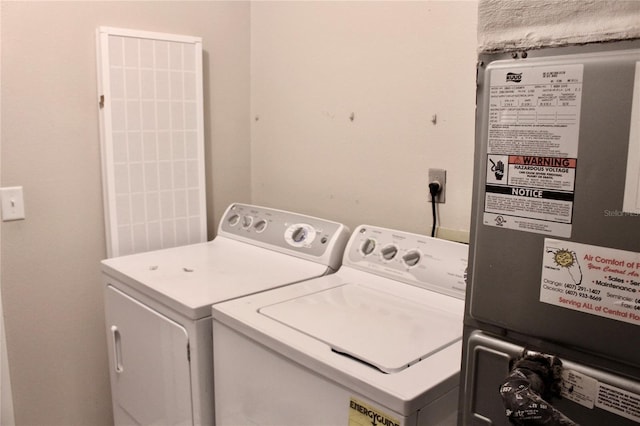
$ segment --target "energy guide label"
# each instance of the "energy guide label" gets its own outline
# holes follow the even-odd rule
[[[494,226],[565,237],[569,237],[571,233],[579,134],[583,66],[578,64],[557,66],[527,66],[515,68],[497,68],[491,70],[487,145],[484,225]]]
[[[401,421],[394,416],[355,398],[350,398],[349,405],[349,409],[348,426],[401,426]]]

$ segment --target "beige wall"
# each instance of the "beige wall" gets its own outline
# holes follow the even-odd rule
[[[252,198],[253,202],[335,219],[354,227],[362,222],[422,233],[430,233],[431,205],[428,201],[428,168],[447,169],[446,203],[439,206],[443,231],[439,236],[469,238],[474,130],[477,5],[476,1],[366,2],[253,2],[251,8]],[[436,125],[431,121],[436,114]]]
[[[102,292],[97,262],[105,256],[101,187],[95,61],[95,28],[101,25],[202,36],[205,53],[205,101],[210,237],[225,207],[233,201],[248,201],[336,219],[351,225],[370,223],[428,234],[431,224],[430,205],[427,201],[427,168],[436,167],[448,169],[447,203],[439,207],[445,236],[465,238],[469,228],[473,152],[476,1],[380,2],[253,2],[157,2],[2,2],[2,75],[1,186],[24,186],[27,220],[2,224],[2,291],[17,424],[76,425],[110,424],[111,420]]]
[[[201,36],[205,53],[205,99],[208,201],[210,236],[223,210],[231,201],[250,201],[249,164],[249,3],[240,2],[3,2],[1,11],[2,65],[1,186],[23,185],[27,220],[2,223],[1,268],[2,296],[16,420],[19,425],[104,425],[112,423],[104,324],[103,301],[98,262],[105,254],[100,165],[96,79],[95,30],[100,25]]]

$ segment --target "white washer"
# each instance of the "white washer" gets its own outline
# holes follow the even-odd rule
[[[214,423],[213,401],[211,305],[224,301],[331,273],[339,268],[349,232],[342,224],[288,212],[248,205],[234,204],[228,208],[221,221],[217,237],[210,242],[110,259],[102,261],[112,394],[115,424],[174,425],[201,425]]]
[[[465,287],[464,275],[468,253],[467,245],[398,231],[363,225],[358,227],[349,240],[341,269],[335,274],[212,306],[217,426],[256,425],[300,426],[305,425],[401,425],[406,426],[455,424],[456,419]]]

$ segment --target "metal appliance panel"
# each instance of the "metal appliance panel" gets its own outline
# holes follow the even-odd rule
[[[568,378],[563,391],[565,398],[553,401],[554,407],[581,425],[605,425],[628,426],[635,425],[638,414],[638,401],[634,401],[635,396],[640,394],[640,384],[625,379],[616,375],[565,359],[562,365]],[[467,359],[465,367],[468,372],[466,388],[471,391],[463,395],[466,410],[463,418],[466,425],[483,426],[510,426],[509,421],[504,414],[505,410],[498,391],[510,369],[510,361],[522,354],[527,348],[491,336],[480,331],[475,331],[469,337],[466,348],[470,355]]]
[[[549,293],[543,286],[544,267],[553,265],[545,251],[553,241],[571,241],[598,250],[616,249],[628,252],[629,262],[640,254],[640,215],[622,212],[631,126],[640,118],[631,115],[636,75],[640,62],[640,49],[550,56],[531,52],[527,59],[497,61],[479,68],[476,162],[473,220],[470,259],[470,284],[467,303],[470,320],[538,340],[554,342],[592,354],[602,354],[636,367],[640,365],[640,354],[629,350],[629,342],[640,341],[640,320],[627,321],[613,314],[608,318],[585,309],[541,302],[541,293]],[[568,74],[579,70],[573,86],[578,87],[575,125],[552,127],[541,122],[505,125],[502,131],[518,132],[522,146],[505,148],[503,153],[495,146],[496,108],[489,103],[509,100],[496,95],[496,88],[506,85],[491,80],[493,74],[521,74],[525,77],[535,71],[550,73],[555,72]],[[569,210],[560,219],[547,215],[541,220],[535,219],[534,201],[517,211],[517,206],[497,207],[504,219],[496,220],[495,203],[489,206],[488,197],[496,189],[492,182],[491,155],[503,154],[509,163],[512,157],[563,158],[572,160],[575,174],[574,180],[565,172],[563,177],[551,178],[558,187],[568,182],[570,187],[552,191],[510,163],[504,172],[519,173],[522,179],[498,183],[507,191],[516,188],[535,195],[550,193],[546,212],[553,206],[554,195],[561,194]],[[604,273],[601,280],[606,282],[598,296],[614,293],[632,296],[631,307],[622,309],[630,315],[640,312],[640,280],[634,276],[622,277],[624,286],[632,291],[618,291],[613,286],[621,284]],[[534,145],[526,145],[526,131],[539,136],[543,130],[557,147],[536,152]],[[588,270],[590,261],[584,258],[574,260],[582,266],[585,280],[599,277]],[[541,114],[543,97],[534,98],[535,102],[527,111]],[[579,297],[565,292],[563,299],[577,301]],[[542,89],[533,87],[532,95],[541,94]],[[562,87],[559,94],[555,99],[562,102]],[[562,292],[577,290],[562,286]],[[521,202],[528,203],[527,197],[518,197]]]

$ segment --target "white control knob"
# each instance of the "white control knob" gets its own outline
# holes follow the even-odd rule
[[[228,219],[228,224],[229,222],[230,226],[234,226],[237,225],[240,219],[240,216],[237,214],[232,214]]]
[[[384,260],[390,261],[391,260],[396,256],[398,252],[398,248],[394,245],[387,245],[381,249],[381,254]]]
[[[267,227],[267,221],[263,219],[261,219],[254,225],[254,229],[259,233],[263,232]]]
[[[365,257],[369,255],[375,250],[376,246],[376,242],[373,238],[369,238],[363,242],[361,246],[361,250]]]
[[[290,226],[285,232],[285,241],[292,246],[297,247],[301,247],[308,246],[312,243],[316,236],[316,231],[314,227],[310,225],[306,224],[295,224]]]
[[[419,251],[415,250],[412,250],[408,252],[402,257],[403,262],[409,267],[411,267],[416,266],[419,262],[421,258],[421,255]]]
[[[246,229],[247,229],[252,225],[253,221],[253,217],[251,216],[246,215],[242,217],[242,227]]]

